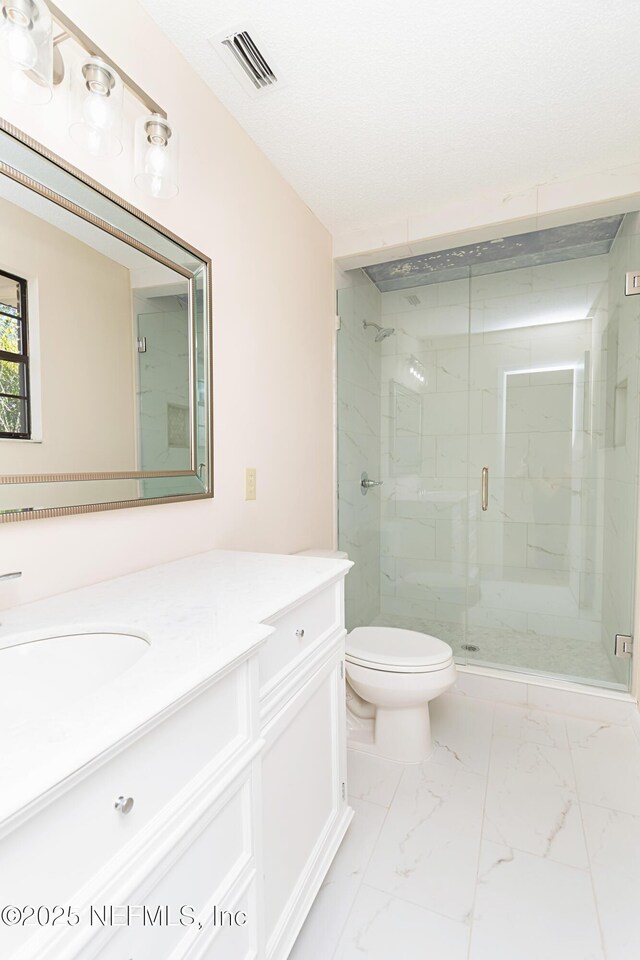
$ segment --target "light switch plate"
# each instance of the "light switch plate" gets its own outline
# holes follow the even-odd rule
[[[245,501],[256,500],[256,483],[257,479],[256,475],[257,473],[256,468],[246,468],[245,475]]]

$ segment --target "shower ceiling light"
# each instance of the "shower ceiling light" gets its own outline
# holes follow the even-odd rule
[[[71,137],[94,156],[114,157],[122,152],[121,132],[123,105],[123,84],[113,67],[98,57],[88,57],[82,64],[80,70],[74,71],[72,78],[71,113],[71,122],[69,130]]]
[[[410,381],[414,387],[420,387],[426,385],[426,373],[423,363],[414,356],[410,356],[407,362],[407,368]]]
[[[158,114],[152,114],[138,119],[135,132],[135,183],[150,196],[165,199],[173,197],[178,194],[178,143],[177,134],[166,118]]]
[[[13,97],[20,102],[43,104],[51,99],[53,87],[53,23],[49,10],[43,0],[1,0],[0,15],[0,55],[4,64],[8,67],[10,85]]]

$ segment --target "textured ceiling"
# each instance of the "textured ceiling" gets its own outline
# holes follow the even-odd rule
[[[608,254],[624,217],[619,215],[531,232],[378,264],[366,267],[365,271],[381,292],[385,292],[493,273],[536,266],[544,264]]]
[[[640,157],[640,62],[636,39],[637,0],[539,0],[526,4],[506,0],[319,0],[188,0],[140,0],[145,7],[320,219],[336,234],[425,213],[433,203],[529,189],[536,184],[634,163]],[[263,96],[250,98],[207,41],[225,29],[253,28],[282,82]]]

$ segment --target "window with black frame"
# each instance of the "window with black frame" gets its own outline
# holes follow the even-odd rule
[[[0,271],[0,439],[30,439],[29,370],[27,317],[27,284],[25,280],[7,273]]]

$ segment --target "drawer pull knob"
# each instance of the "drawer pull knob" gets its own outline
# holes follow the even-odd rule
[[[298,628],[296,631],[296,636],[300,639],[304,638],[305,634],[305,630],[302,628]]]
[[[134,805],[134,799],[130,797],[119,796],[115,803],[115,809],[122,814],[125,815],[129,814],[132,809]]]

